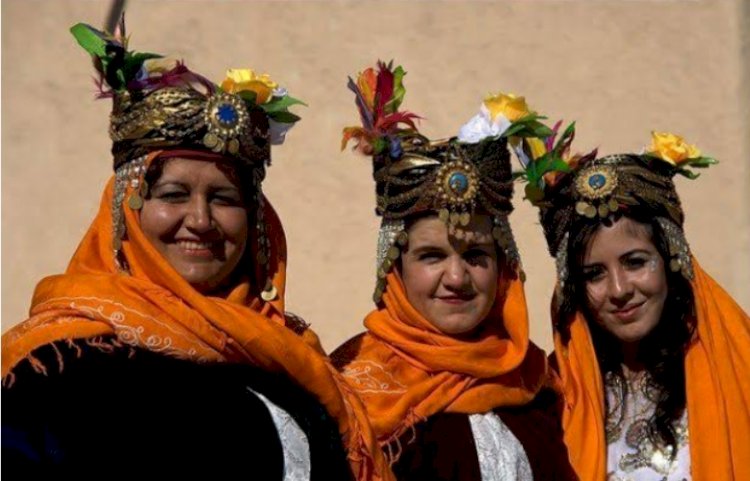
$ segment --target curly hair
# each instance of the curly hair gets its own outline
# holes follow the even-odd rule
[[[690,282],[678,272],[672,272],[668,267],[670,257],[668,239],[653,215],[645,211],[632,208],[612,219],[602,221],[610,224],[625,216],[643,227],[663,260],[666,272],[668,291],[661,317],[656,327],[641,340],[636,357],[650,375],[650,384],[659,392],[655,410],[649,422],[652,440],[659,440],[667,446],[676,446],[675,425],[683,415],[686,404],[684,357],[695,331],[694,298]],[[625,380],[622,368],[623,358],[620,341],[596,323],[588,307],[583,272],[584,255],[587,246],[602,223],[579,217],[572,228],[568,245],[569,282],[564,284],[559,309],[559,320],[556,329],[562,334],[563,342],[567,343],[570,337],[569,326],[577,311],[582,312],[588,321],[597,358],[603,379],[609,372]],[[622,382],[623,389],[618,395],[623,402],[627,394],[627,383]],[[608,404],[607,409],[608,416],[613,415]]]

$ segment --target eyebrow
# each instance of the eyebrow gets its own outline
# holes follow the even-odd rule
[[[618,259],[621,260],[635,254],[645,254],[650,255],[653,253],[643,248],[637,248],[629,251],[619,256]],[[602,265],[601,261],[596,263],[586,264],[582,265],[582,269],[592,268],[598,266]]]

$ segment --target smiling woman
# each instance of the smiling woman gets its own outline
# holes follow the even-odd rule
[[[209,472],[217,479],[250,472],[250,478],[268,480],[388,479],[390,475],[360,403],[324,355],[316,336],[300,318],[284,313],[286,243],[281,223],[261,189],[273,143],[279,143],[297,118],[287,108],[298,102],[264,75],[231,69],[221,87],[190,71],[182,62],[154,60],[158,55],[129,51],[123,25],[115,36],[80,23],[71,29],[78,42],[93,56],[100,77],[102,96],[113,100],[110,129],[115,174],[104,189],[100,209],[64,274],[41,279],[32,298],[31,317],[7,332],[2,339],[3,408],[2,473],[28,479],[108,477],[127,477],[194,478],[196,472]]]
[[[151,186],[141,209],[141,226],[145,236],[174,269],[198,291],[208,294],[226,287],[242,258],[248,242],[248,204],[250,196],[243,192],[242,180],[219,160],[186,158],[187,154],[173,153],[176,157],[160,157],[164,162],[154,162],[146,174],[146,182]]]
[[[556,412],[558,396],[551,390],[544,353],[529,340],[527,312],[520,261],[508,220],[513,192],[508,145],[510,134],[546,133],[522,97],[500,94],[487,97],[479,113],[461,129],[458,137],[432,142],[415,130],[414,114],[397,111],[404,94],[403,68],[382,64],[366,70],[349,87],[355,91],[363,126],[345,128],[345,141],[356,138],[358,150],[373,157],[378,213],[383,218],[378,243],[378,278],[374,295],[375,308],[365,319],[366,332],[349,340],[332,354],[332,359],[363,400],[379,442],[388,455],[399,480],[492,480],[573,479]]]
[[[750,433],[750,371],[750,318],[702,269],[691,253],[683,231],[684,213],[672,178],[678,173],[694,179],[693,167],[707,167],[716,162],[674,134],[653,133],[652,145],[642,154],[567,156],[573,134],[571,126],[554,148],[552,138],[540,156],[529,155],[527,193],[532,190],[549,248],[557,263],[557,290],[553,306],[555,333],[555,361],[561,377],[566,401],[563,416],[565,439],[574,466],[581,480],[726,480],[749,479]],[[564,168],[541,175],[540,166],[555,164]]]

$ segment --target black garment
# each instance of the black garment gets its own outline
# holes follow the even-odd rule
[[[398,440],[402,454],[393,466],[394,472],[399,480],[482,481],[476,447],[468,415],[455,413],[439,413],[414,426],[414,431],[405,433]],[[557,399],[554,392],[546,390],[540,393],[532,403],[521,407],[501,408],[493,410],[519,441],[525,450],[535,481],[572,481],[578,479],[569,463],[567,450],[563,442],[557,406]],[[394,452],[400,449],[393,442],[389,449]]]
[[[311,480],[339,480],[352,478],[335,421],[313,397],[284,376],[269,374],[251,366],[223,364],[202,364],[176,359],[142,349],[116,348],[111,353],[79,341],[74,347],[60,342],[37,349],[33,354],[47,369],[47,375],[37,373],[26,359],[13,369],[13,385],[2,389],[2,479],[219,479],[238,476],[242,479],[281,480],[284,464],[280,438],[267,407],[253,391],[260,393],[290,414],[306,434],[310,445]]]

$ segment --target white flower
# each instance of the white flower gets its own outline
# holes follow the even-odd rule
[[[458,136],[459,141],[472,144],[477,143],[488,137],[497,137],[501,135],[511,126],[511,122],[502,114],[498,114],[493,123],[490,112],[483,103],[480,112],[460,128]]]
[[[269,120],[270,141],[272,145],[281,145],[285,141],[285,137],[287,133],[294,125],[294,123],[285,123],[277,122],[270,118]]]

